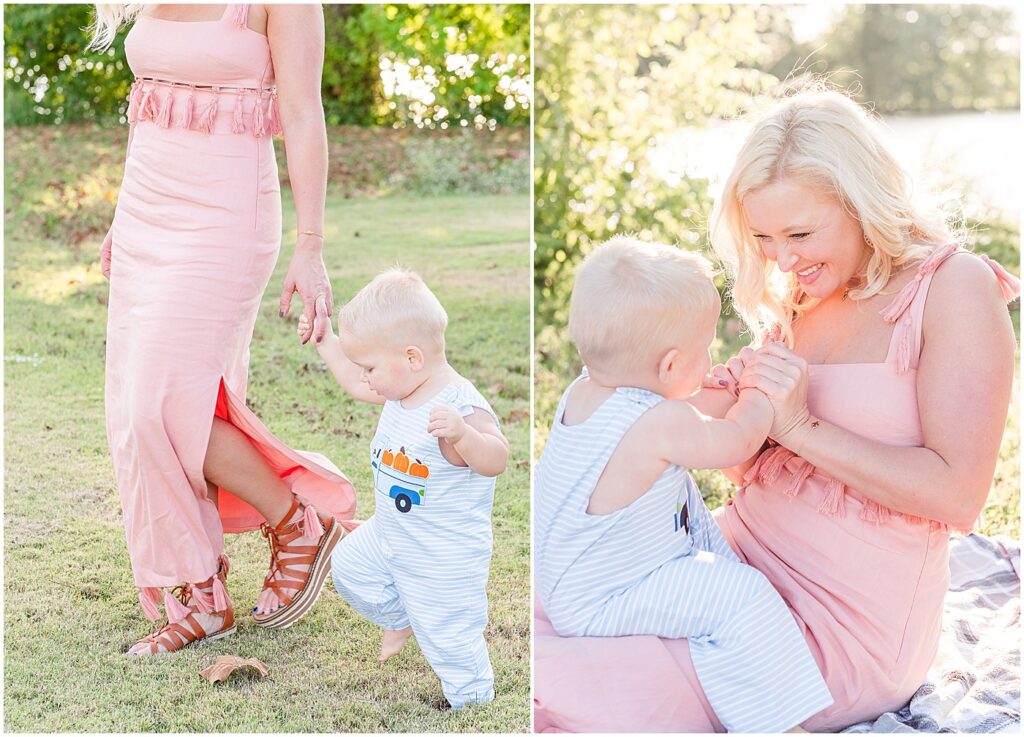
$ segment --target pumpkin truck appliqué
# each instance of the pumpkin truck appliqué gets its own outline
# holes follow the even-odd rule
[[[402,513],[408,513],[414,505],[422,505],[424,501],[426,480],[429,476],[429,467],[417,459],[410,459],[402,446],[396,454],[389,448],[380,447],[374,452],[371,464],[373,469],[375,489],[387,495],[394,500],[396,508]]]

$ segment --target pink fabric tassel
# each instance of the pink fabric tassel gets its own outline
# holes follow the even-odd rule
[[[256,103],[253,112],[253,135],[258,138],[261,138],[265,133],[265,128],[263,106],[263,100],[261,95],[257,95]]]
[[[245,29],[247,26],[247,20],[248,4],[238,4],[235,6],[234,17],[234,23],[241,29]]]
[[[900,515],[904,520],[910,524],[919,525],[926,525],[931,523],[931,520],[925,518],[912,515],[905,513],[900,513]]]
[[[920,272],[902,289],[894,300],[884,309],[879,313],[886,322],[893,323],[900,318],[913,301],[919,289],[924,274]]]
[[[228,576],[230,569],[230,562],[228,557],[225,553],[221,553],[218,557],[218,573],[223,573],[224,577]]]
[[[322,537],[324,533],[324,529],[320,520],[313,506],[308,503],[305,507],[302,526],[305,536],[318,538]]]
[[[190,129],[194,110],[194,92],[190,89],[186,102],[185,109],[183,116],[179,123],[179,127],[186,129]]]
[[[155,85],[151,91],[148,98],[146,107],[147,113],[147,119],[156,122],[160,115],[161,109]]]
[[[775,483],[778,479],[786,462],[796,455],[782,446],[776,446],[775,448],[765,452],[771,454],[770,458],[765,459],[760,472],[759,479],[763,485],[770,485]]]
[[[155,593],[159,600],[159,596],[152,588],[138,588],[138,594],[139,602],[146,618],[152,621],[156,621],[160,619],[160,613],[153,598]]]
[[[171,114],[173,99],[173,90],[169,90],[167,94],[164,97],[160,113],[156,122],[161,128],[169,128],[171,121]]]
[[[766,458],[771,454],[772,449],[766,449],[758,455],[754,463],[744,474],[742,488],[746,488],[751,483],[759,479],[762,467]]]
[[[865,499],[863,510],[860,515],[860,519],[879,525],[885,523],[890,515],[890,511],[876,502],[870,499]]]
[[[807,478],[814,472],[814,466],[806,461],[802,461],[798,471],[794,475],[789,485],[784,491],[785,494],[792,497],[798,494]]]
[[[192,611],[183,604],[168,590],[165,592],[164,599],[165,612],[170,623],[176,623],[185,619]]]
[[[904,374],[910,369],[913,356],[913,346],[915,334],[914,323],[912,317],[908,317],[898,324],[895,330],[899,334],[896,338],[896,369],[898,374]]]
[[[214,93],[209,103],[200,116],[199,124],[199,129],[207,133],[212,133],[218,110],[218,94]]]
[[[152,117],[150,110],[150,103],[152,96],[152,89],[144,89],[141,95],[137,115],[137,121],[141,121],[150,120]]]
[[[219,576],[214,576],[212,591],[212,595],[214,610],[218,612],[225,611],[231,607],[231,601],[225,586]]]
[[[191,588],[193,602],[195,602],[197,610],[202,613],[208,613],[213,612],[214,599],[212,594],[204,590],[200,586],[196,585]]]
[[[1005,301],[1010,302],[1020,295],[1021,287],[1019,279],[1008,272],[997,262],[983,254],[979,257],[992,269],[996,276],[1000,286],[1001,292]]]
[[[267,120],[266,125],[271,135],[280,135],[284,132],[280,122],[280,111],[278,105],[277,93],[271,94],[271,100],[267,115]]]
[[[830,478],[825,487],[825,495],[817,511],[830,517],[840,518],[845,515],[845,485],[839,480],[834,478]]]
[[[133,123],[138,121],[139,112],[141,104],[142,94],[142,86],[137,80],[132,86],[129,101],[128,117],[129,121]]]
[[[232,121],[232,133],[243,133],[245,129],[243,118],[243,111],[244,93],[237,93],[236,102],[233,110]]]

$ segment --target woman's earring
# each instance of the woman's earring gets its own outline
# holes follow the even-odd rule
[[[863,233],[863,238],[865,242],[871,249],[875,248],[874,244],[867,234],[867,232]]]

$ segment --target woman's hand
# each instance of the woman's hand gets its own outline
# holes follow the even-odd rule
[[[100,262],[102,275],[109,280],[112,261],[112,225],[105,236],[100,249]]]
[[[286,275],[280,300],[279,316],[283,318],[288,315],[293,294],[297,291],[303,303],[303,315],[309,327],[302,337],[302,344],[307,343],[312,336],[318,345],[322,340],[333,312],[333,294],[320,249],[304,248],[298,244]]]
[[[746,364],[755,354],[755,350],[746,345],[737,355],[727,360],[725,364],[719,364],[713,367],[709,375],[704,377],[701,388],[724,389],[730,391],[736,397],[739,393],[739,381]]]
[[[808,373],[806,361],[779,342],[771,342],[756,351],[746,363],[738,383],[739,388],[757,388],[768,396],[775,410],[775,416],[769,435],[773,440],[799,453],[800,437],[812,421],[807,405]]]

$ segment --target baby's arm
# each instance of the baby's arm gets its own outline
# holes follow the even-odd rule
[[[331,321],[328,317],[326,333],[320,343],[316,345],[317,351],[330,369],[341,387],[356,400],[374,404],[384,404],[385,398],[374,391],[362,380],[362,370],[345,355],[341,347],[339,339],[334,333]],[[309,330],[309,322],[304,314],[299,318],[298,331],[299,336],[305,336]]]
[[[704,414],[687,401],[666,401],[654,408],[657,432],[656,446],[659,457],[671,463],[691,468],[726,468],[738,465],[753,456],[765,441],[773,420],[773,408],[767,397],[762,393],[745,389],[723,419],[715,419]]]
[[[448,448],[472,470],[484,476],[494,477],[505,471],[509,455],[509,444],[492,417],[484,411],[477,410],[464,418],[456,407],[448,405],[436,407],[431,413],[427,430],[430,434],[438,438],[443,451]]]

